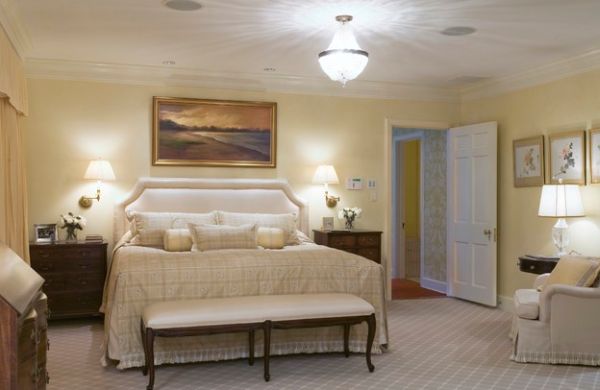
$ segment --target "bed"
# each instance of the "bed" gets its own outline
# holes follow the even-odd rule
[[[339,292],[356,294],[369,302],[376,308],[377,330],[373,352],[382,353],[382,347],[388,344],[387,318],[385,304],[383,268],[378,264],[357,255],[318,245],[307,241],[276,250],[254,249],[227,249],[197,252],[168,252],[159,247],[140,246],[127,243],[130,238],[128,216],[133,212],[172,212],[201,213],[219,210],[227,212],[280,214],[295,213],[298,230],[308,236],[308,205],[293,192],[287,182],[282,180],[212,179],[181,179],[141,178],[127,197],[115,206],[114,229],[115,249],[110,263],[104,294],[102,310],[105,314],[105,334],[102,363],[106,365],[111,360],[117,361],[117,369],[143,366],[144,355],[139,332],[140,315],[144,306],[158,301],[249,295],[315,293]],[[155,347],[155,364],[222,360],[248,357],[246,334],[227,334],[180,338],[166,338],[158,340]],[[337,327],[326,328],[282,330],[272,334],[272,355],[343,351],[342,329]],[[356,352],[365,352],[367,325],[353,326],[350,338],[350,350]],[[262,343],[261,336],[257,334],[257,343]]]

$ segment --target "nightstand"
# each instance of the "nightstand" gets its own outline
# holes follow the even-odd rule
[[[538,274],[551,273],[558,261],[560,259],[556,257],[546,257],[540,256],[527,255],[523,256],[520,256],[517,264],[519,267],[520,271],[534,274]]]
[[[51,243],[30,243],[30,250],[31,265],[45,280],[43,290],[48,297],[48,304],[50,312],[50,319],[69,318],[100,315],[99,308],[101,304],[106,273],[107,243],[103,242],[66,242],[59,241]]]
[[[364,230],[335,230],[331,231],[313,230],[315,243],[357,254],[364,257],[379,263],[381,262],[381,236],[382,232],[378,231]]]

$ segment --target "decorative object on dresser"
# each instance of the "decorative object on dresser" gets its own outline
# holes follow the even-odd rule
[[[550,183],[557,184],[561,178],[564,184],[585,184],[586,174],[585,139],[585,131],[573,131],[557,134],[549,135],[549,153]]]
[[[356,207],[344,208],[338,212],[338,219],[343,219],[345,222],[345,226],[346,230],[350,231],[352,230],[355,219],[360,218],[362,214],[362,209]]]
[[[592,184],[596,184],[600,183],[600,129],[591,129],[589,136],[589,143],[590,165],[590,178]]]
[[[320,165],[315,172],[312,180],[314,184],[323,184],[325,193],[325,199],[327,207],[335,207],[340,200],[339,196],[335,196],[329,195],[328,188],[328,184],[339,184],[339,179],[336,172],[334,167],[331,165]]]
[[[334,230],[334,218],[332,217],[323,217],[322,220],[322,230],[325,231],[330,231]]]
[[[560,257],[550,257],[530,255],[519,256],[519,260],[517,264],[521,272],[536,274],[541,274],[548,273],[552,272],[558,261]]]
[[[58,233],[56,224],[34,224],[34,232],[35,242],[41,243],[42,242],[52,242],[58,240]]]
[[[154,97],[153,102],[153,165],[173,165],[271,167],[276,167],[276,138],[277,104],[273,102],[256,102]]]
[[[72,213],[68,211],[68,214],[60,216],[62,225],[60,229],[65,229],[67,233],[66,241],[77,241],[77,230],[81,230],[85,227],[87,222],[85,218],[81,216],[76,216]]]
[[[531,137],[525,139],[513,140],[514,183],[514,187],[521,187],[540,186],[544,184],[544,167],[545,163],[544,156],[544,136]]]
[[[112,181],[116,179],[111,165],[108,161],[100,159],[91,161],[84,176],[84,179],[97,181],[97,186],[96,195],[91,197],[85,196],[81,196],[79,200],[79,205],[84,208],[90,208],[93,200],[100,201],[101,189],[102,181]]]
[[[561,178],[558,185],[544,185],[541,194],[538,216],[545,217],[559,218],[552,231],[552,236],[554,244],[557,248],[556,256],[560,257],[566,254],[566,248],[569,244],[569,240],[568,225],[565,219],[567,217],[580,217],[584,216],[584,211],[579,186],[575,185],[563,185]]]
[[[43,284],[44,280],[10,249],[5,245],[0,243],[0,390],[16,390],[45,389],[48,379],[46,371],[47,331],[47,298],[40,290]]]
[[[48,302],[52,319],[100,315],[99,310],[101,303],[106,272],[107,244],[103,242],[88,242],[84,241],[72,242],[59,241],[54,243],[45,244],[31,243],[30,248],[31,267],[45,278],[44,290],[48,296]]]
[[[335,230],[331,231],[313,230],[315,243],[357,254],[378,263],[381,263],[381,236],[382,232],[378,231],[364,230],[354,230],[350,231],[344,230]]]

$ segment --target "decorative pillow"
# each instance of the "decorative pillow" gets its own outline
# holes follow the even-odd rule
[[[298,240],[300,244],[306,243],[310,243],[314,244],[315,242],[309,237],[301,231],[299,230],[297,230],[297,234]]]
[[[559,261],[544,283],[537,289],[541,291],[547,286],[555,284],[561,284],[582,287],[588,287],[592,285],[596,279],[600,270],[600,262],[586,257],[576,256],[564,256]]]
[[[296,219],[296,215],[292,213],[286,214],[231,213],[233,212],[218,211],[218,216],[219,224],[223,225],[236,226],[247,224],[255,224],[259,227],[274,228],[278,228],[283,230],[285,243],[287,245],[295,245],[299,244],[297,233]]]
[[[238,226],[216,225],[197,225],[189,224],[188,227],[192,234],[193,246],[191,251],[202,251],[222,249],[257,249],[257,229],[256,225],[248,224]]]
[[[257,241],[258,245],[266,249],[281,249],[285,246],[284,234],[283,230],[279,228],[273,228],[259,227],[257,230]]]
[[[163,246],[166,251],[175,252],[183,252],[190,251],[193,243],[191,234],[189,229],[186,228],[182,229],[169,229],[165,230],[163,237]]]
[[[131,216],[131,226],[133,237],[131,242],[137,245],[148,246],[162,246],[164,231],[176,227],[181,228],[185,228],[188,222],[212,224],[216,223],[216,213],[214,212],[204,214],[194,213],[177,213],[155,212],[134,212]]]

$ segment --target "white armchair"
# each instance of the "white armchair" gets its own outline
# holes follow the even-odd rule
[[[592,287],[576,287],[558,284],[545,287],[542,292],[537,292],[537,287],[541,285],[549,274],[544,274],[537,278],[532,289],[517,290],[514,296],[515,314],[511,334],[514,344],[514,349],[510,359],[519,362],[530,362],[560,364],[600,365],[600,290],[598,286],[600,279],[596,280]]]

